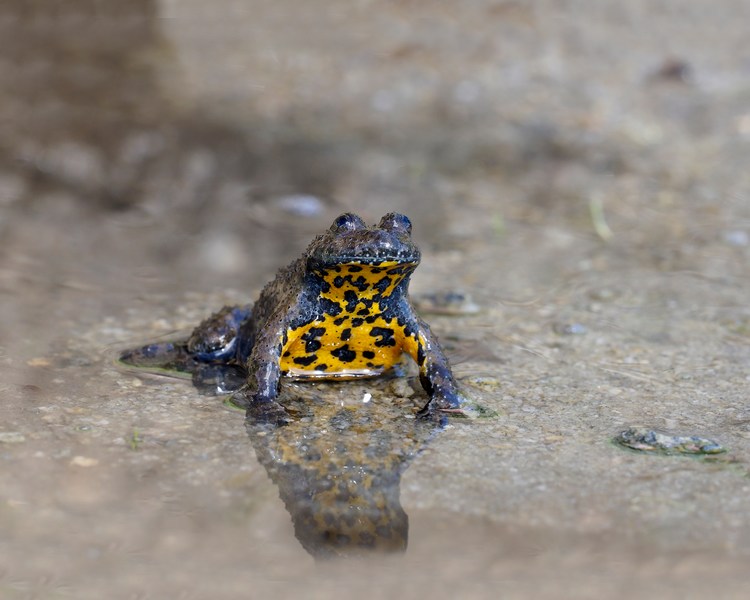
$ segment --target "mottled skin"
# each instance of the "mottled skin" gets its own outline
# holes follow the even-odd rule
[[[210,365],[243,365],[248,379],[232,400],[254,415],[265,415],[271,420],[284,420],[285,411],[277,402],[281,378],[286,376],[302,379],[348,379],[376,376],[391,368],[405,352],[418,363],[421,383],[431,399],[420,413],[429,414],[436,410],[458,408],[461,398],[447,360],[429,326],[418,317],[408,298],[409,277],[419,264],[420,252],[411,239],[411,224],[408,218],[395,212],[385,215],[377,226],[368,228],[360,217],[349,213],[339,216],[325,233],[315,238],[301,257],[280,271],[274,280],[267,284],[253,307],[226,307],[199,325],[185,345],[170,346],[169,353],[178,346],[197,369],[193,372],[211,372]],[[147,346],[149,358],[158,353],[157,346]],[[128,354],[137,359],[138,350]]]

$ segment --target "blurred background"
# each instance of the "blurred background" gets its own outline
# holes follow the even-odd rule
[[[123,293],[186,286],[201,292],[229,284],[241,290],[284,264],[340,211],[359,210],[371,221],[394,208],[410,215],[427,248],[461,250],[467,240],[496,239],[514,224],[550,224],[584,234],[618,232],[629,248],[674,233],[709,238],[712,224],[740,246],[746,239],[731,226],[747,225],[745,155],[750,122],[747,106],[748,59],[742,27],[726,27],[729,16],[744,17],[745,3],[728,4],[721,12],[688,2],[645,4],[507,2],[436,3],[429,6],[413,2],[328,2],[302,7],[287,2],[227,1],[208,7],[203,2],[138,1],[120,5],[105,2],[5,3],[2,20],[2,228],[5,277],[22,274],[48,286],[77,277]],[[643,251],[656,260],[678,260],[672,241]],[[606,222],[592,222],[591,209],[606,209]]]
[[[1,522],[8,534],[0,544],[0,590],[12,597],[93,597],[110,588],[90,572],[107,573],[125,597],[208,597],[189,573],[169,583],[158,572],[207,561],[226,576],[217,597],[233,597],[244,565],[210,563],[209,550],[241,556],[244,538],[209,508],[266,522],[247,498],[277,500],[262,471],[233,456],[232,444],[248,444],[239,417],[203,399],[175,407],[191,388],[172,384],[144,388],[111,366],[112,350],[193,325],[225,302],[246,302],[340,213],[353,210],[373,224],[389,210],[408,214],[424,256],[413,290],[467,289],[484,310],[478,317],[435,321],[464,384],[498,382],[484,401],[504,414],[499,424],[446,437],[410,469],[403,501],[421,532],[410,568],[424,567],[434,546],[447,552],[428,565],[432,574],[467,548],[475,548],[433,591],[488,595],[504,581],[510,594],[538,590],[554,598],[559,580],[543,577],[567,563],[577,597],[624,594],[634,568],[644,579],[642,590],[701,590],[694,567],[714,556],[701,581],[741,592],[750,541],[744,478],[718,469],[709,485],[702,465],[642,464],[654,485],[645,497],[630,493],[642,474],[618,454],[589,463],[580,456],[596,444],[604,458],[608,436],[624,423],[645,419],[733,440],[739,464],[748,456],[748,383],[750,199],[750,4],[744,2],[572,0],[362,1],[219,0],[41,1],[4,0],[0,8],[0,350],[4,404]],[[302,580],[277,572],[260,587],[268,594],[304,589],[309,577],[327,594],[334,584],[315,573],[289,534],[269,528],[247,554],[261,564],[304,563]],[[405,573],[393,566],[384,589],[419,596],[429,585],[402,588]],[[179,422],[194,455],[159,442]],[[160,391],[174,399],[144,417],[143,400]],[[131,540],[130,525],[149,516],[153,538]],[[682,478],[660,496],[658,482],[683,469]],[[461,525],[446,532],[439,516],[451,511]],[[593,539],[569,544],[565,524]],[[128,452],[140,435],[151,455]],[[532,538],[519,563],[512,545]],[[196,550],[215,527],[219,532],[209,549]],[[580,340],[559,332],[588,331]],[[241,464],[247,479],[233,479]],[[259,549],[271,542],[271,559]]]

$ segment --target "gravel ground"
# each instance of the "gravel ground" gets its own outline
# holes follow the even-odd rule
[[[0,595],[9,598],[169,598],[310,597],[623,598],[646,594],[669,598],[746,598],[750,590],[750,200],[750,50],[747,44],[748,2],[677,1],[357,2],[172,1],[134,0],[118,11],[76,0],[57,6],[12,1],[0,11],[0,105],[0,392]],[[187,329],[227,302],[246,302],[340,212],[356,211],[373,223],[391,209],[410,215],[424,257],[411,291],[465,290],[482,309],[476,315],[428,317],[446,347],[461,385],[492,416],[457,421],[404,456],[399,502],[410,519],[406,554],[317,562],[299,543],[281,490],[236,411],[183,380],[125,370],[114,363],[121,349]],[[712,457],[663,456],[623,450],[611,439],[632,424],[714,439],[728,451]],[[373,385],[374,405],[425,399],[398,380]],[[344,384],[319,392],[327,402],[360,396]]]

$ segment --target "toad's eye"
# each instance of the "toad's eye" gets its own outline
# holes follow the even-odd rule
[[[339,232],[352,231],[366,227],[364,221],[358,216],[352,213],[345,213],[336,218],[331,226],[331,230],[338,233]]]
[[[379,226],[382,229],[388,230],[400,233],[401,232],[406,233],[406,235],[411,235],[412,227],[411,221],[405,215],[397,213],[390,213],[382,217]]]

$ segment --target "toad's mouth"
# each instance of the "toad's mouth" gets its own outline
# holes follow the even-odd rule
[[[420,256],[418,252],[412,247],[408,247],[398,250],[392,247],[377,247],[372,249],[366,248],[359,248],[351,252],[343,252],[339,253],[339,259],[343,262],[357,261],[370,263],[374,261],[419,262]]]
[[[308,257],[308,264],[309,268],[322,267],[332,267],[336,265],[353,264],[369,265],[376,267],[385,262],[403,264],[418,264],[421,257],[420,251],[414,244],[407,240],[401,239],[387,232],[379,232],[378,236],[373,239],[372,235],[364,236],[358,231],[350,235],[341,237],[326,243],[320,242],[317,247],[311,248]]]
[[[329,266],[355,267],[359,266],[364,270],[370,270],[380,268],[385,268],[397,266],[413,266],[415,269],[419,262],[412,257],[404,257],[382,256],[377,257],[361,256],[354,256],[350,257],[341,257],[336,261],[330,264]]]
[[[313,270],[322,268],[329,269],[337,267],[359,267],[363,270],[394,267],[395,266],[412,267],[412,270],[418,266],[420,261],[420,256],[413,253],[406,252],[400,253],[379,253],[374,251],[372,252],[360,252],[356,254],[341,254],[329,257],[317,257],[311,258],[308,262],[309,267]]]

